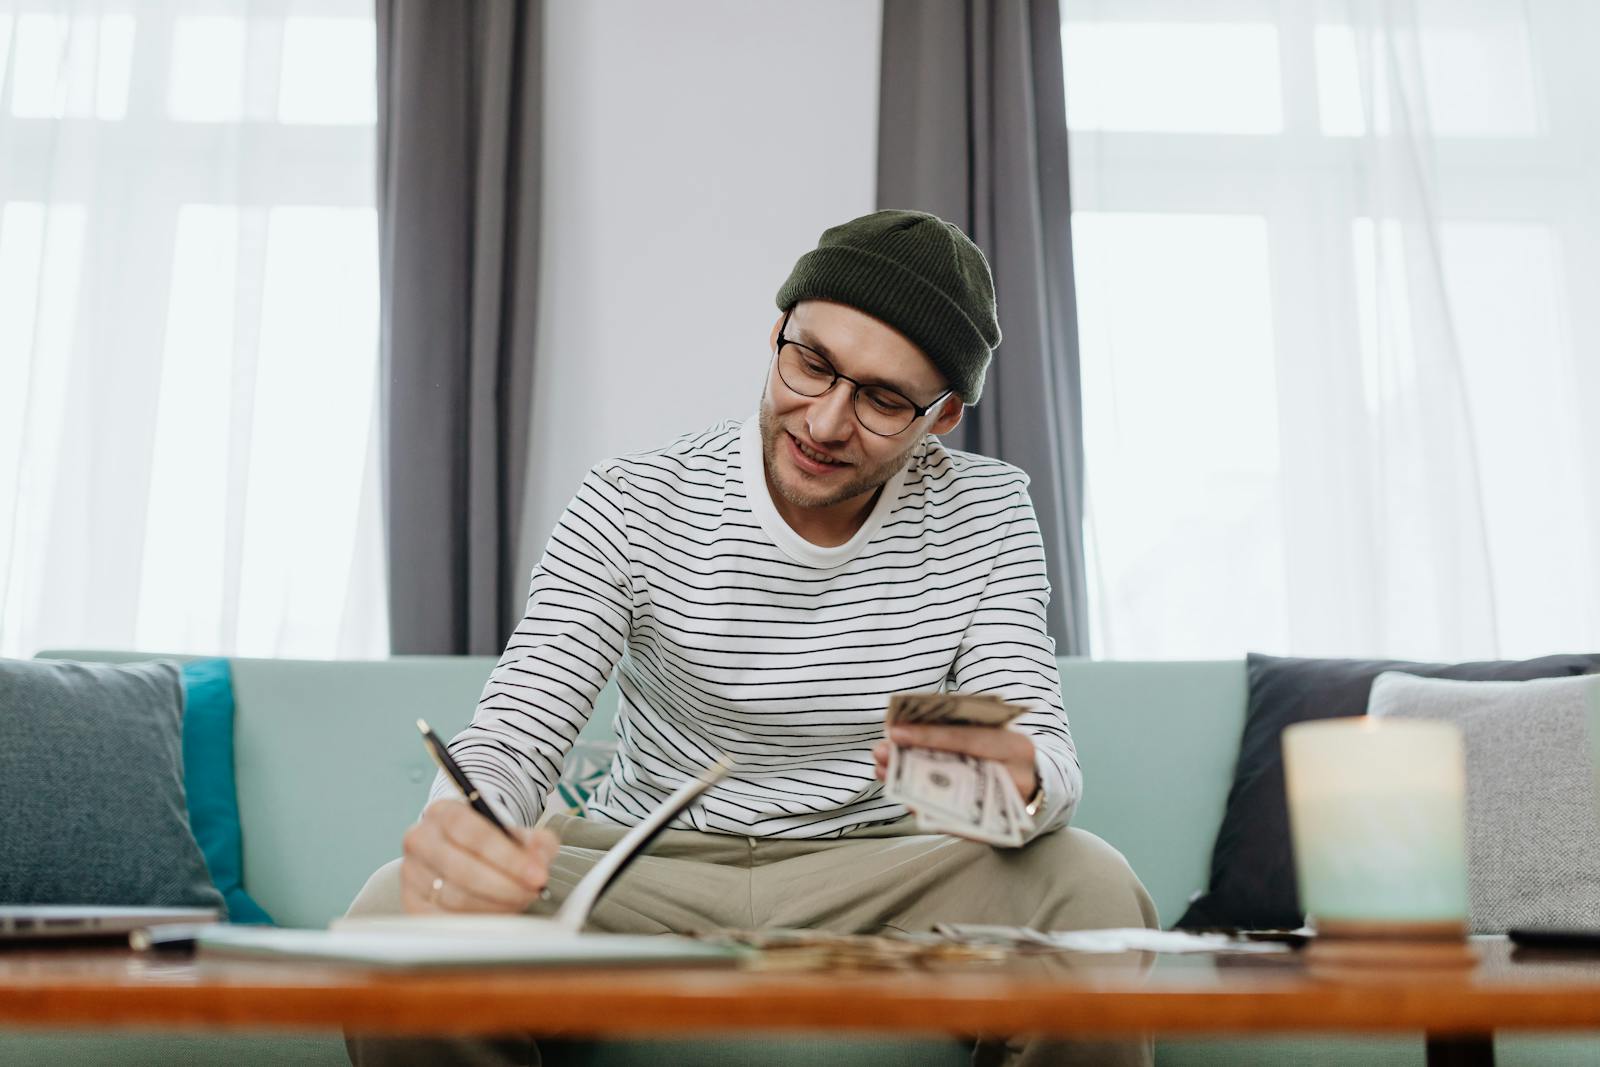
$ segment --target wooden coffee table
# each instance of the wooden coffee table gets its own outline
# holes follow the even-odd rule
[[[1073,1036],[1423,1032],[1429,1038],[1429,1064],[1493,1063],[1491,1036],[1496,1030],[1600,1030],[1600,954],[1530,957],[1497,939],[1480,942],[1482,961],[1472,970],[1440,973],[1391,971],[1363,978],[1327,977],[1309,972],[1301,955],[1263,956],[1062,957],[911,972],[793,973],[713,969],[480,970],[398,975],[337,966],[172,958],[117,949],[0,950],[0,1028],[338,1031],[432,1035],[526,1032],[549,1036],[650,1036],[804,1030],[964,1036],[1022,1034]]]

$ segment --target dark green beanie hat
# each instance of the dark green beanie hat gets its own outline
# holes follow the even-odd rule
[[[882,210],[825,230],[816,249],[802,256],[777,294],[777,305],[785,313],[804,300],[828,300],[851,306],[880,320],[904,334],[928,356],[967,405],[978,402],[987,366],[1000,339],[991,272],[983,253],[959,228],[928,213],[903,210]]]

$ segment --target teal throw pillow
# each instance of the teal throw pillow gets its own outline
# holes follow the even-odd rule
[[[272,924],[272,918],[242,887],[242,838],[236,788],[234,748],[234,702],[229,660],[217,658],[191,661],[181,666],[185,700],[182,746],[185,784],[191,828],[205,859],[213,883],[225,898],[231,920],[237,923]]]

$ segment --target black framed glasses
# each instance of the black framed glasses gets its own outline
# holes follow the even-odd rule
[[[828,393],[841,378],[854,388],[852,404],[856,418],[863,428],[878,436],[892,437],[902,433],[954,392],[950,387],[926,405],[918,405],[903,393],[889,386],[863,383],[840,373],[825,356],[811,348],[785,336],[791,312],[786,314],[777,339],[777,367],[780,378],[788,389],[802,396],[818,397]]]

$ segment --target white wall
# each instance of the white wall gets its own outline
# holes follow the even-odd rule
[[[778,289],[797,257],[812,247],[823,228],[873,209],[881,4],[873,0],[554,0],[548,4],[543,225],[537,362],[522,574],[529,572],[555,522],[587,468],[611,455],[656,445],[724,418],[742,418],[756,410]]]

